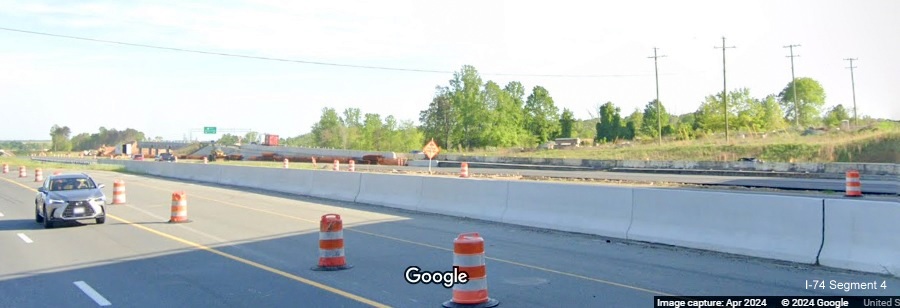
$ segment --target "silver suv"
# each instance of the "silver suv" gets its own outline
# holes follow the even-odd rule
[[[83,220],[88,219],[94,219],[97,224],[104,224],[106,214],[104,206],[106,198],[102,190],[104,185],[95,182],[89,175],[83,173],[79,174],[67,174],[48,176],[39,189],[35,199],[35,219],[37,223],[43,223],[45,228],[53,228],[55,222]]]

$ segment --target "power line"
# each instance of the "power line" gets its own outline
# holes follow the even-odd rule
[[[854,119],[854,125],[858,127],[858,120],[856,103],[855,88],[855,83],[854,70],[853,61],[857,60],[859,59],[853,58],[847,58],[843,60],[847,60],[850,62],[850,66],[848,68],[850,68],[853,93],[853,101],[854,107],[853,105]]]
[[[723,35],[722,40],[722,47],[713,47],[716,48],[721,48],[723,53],[723,102],[724,108],[725,130],[725,135],[726,143],[728,143],[729,139],[728,133],[729,129],[728,116],[727,93],[726,72],[726,62],[725,53],[726,49],[731,48],[737,48],[734,46],[725,46],[725,38]]]
[[[658,48],[654,47],[654,55],[647,58],[653,58],[654,60],[655,75],[656,83],[656,103],[657,111],[656,109],[658,120],[658,145],[661,145],[661,112],[659,97],[658,69],[657,59],[661,57],[667,57],[664,55],[658,56],[657,53]]]
[[[99,39],[50,33],[1,27],[0,30],[29,34],[88,41],[93,42],[113,44],[129,46],[199,54],[272,61],[287,62],[315,65],[368,69],[411,72],[451,74],[456,72],[451,71],[424,69],[404,68],[377,66],[345,64],[326,62],[288,59],[217,52],[171,47]],[[582,75],[568,74],[527,74],[505,73],[481,73],[481,75],[504,76],[537,77],[592,78],[621,77],[629,77],[646,76],[646,74],[611,74],[607,75],[593,74]]]
[[[796,90],[797,86],[796,79],[794,73],[794,58],[801,55],[794,55],[793,50],[794,47],[799,47],[802,45],[793,45],[783,46],[783,48],[790,48],[790,56],[785,56],[791,58],[791,65],[792,81],[791,83],[793,91],[793,95],[795,112],[795,125],[800,126],[799,120],[800,118],[800,107],[798,102],[798,98],[796,94]]]

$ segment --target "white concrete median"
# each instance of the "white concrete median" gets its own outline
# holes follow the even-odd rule
[[[894,202],[880,202],[860,200],[834,199],[825,199],[825,239],[819,261],[821,265],[839,268],[870,272],[890,274],[900,277],[900,203]]]
[[[420,211],[463,217],[494,221],[502,221],[502,217],[506,207],[507,194],[509,182],[488,180],[433,177],[424,177],[422,195],[418,207]]]
[[[507,223],[620,238],[624,238],[631,221],[632,203],[632,187],[613,187],[590,185],[566,184],[531,182],[510,182],[507,208],[502,221]]]
[[[356,199],[356,202],[411,210],[418,210],[418,205],[422,195],[422,189],[424,177],[420,176],[362,173],[359,194]]]
[[[766,258],[814,264],[822,241],[822,199],[799,197],[667,189],[652,189],[636,188],[634,192],[632,225],[628,233],[628,239]]]
[[[360,189],[360,184],[361,174],[357,172],[329,171],[322,171],[317,170],[308,172],[312,172],[312,185],[311,190],[308,195],[328,199],[344,201],[355,201]]]

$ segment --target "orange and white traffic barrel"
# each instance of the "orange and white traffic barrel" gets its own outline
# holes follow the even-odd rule
[[[320,222],[319,245],[319,257],[318,266],[313,270],[324,270],[328,271],[348,269],[353,266],[346,264],[344,246],[342,220],[340,215],[336,214],[327,214],[322,216]]]
[[[454,284],[452,288],[452,300],[443,303],[443,307],[451,308],[460,307],[494,307],[499,305],[499,301],[488,296],[484,248],[484,239],[477,233],[462,233],[454,241],[453,267],[459,271],[467,274],[468,282],[461,284]]]
[[[204,156],[203,159],[203,164],[208,164],[208,157]]]
[[[42,182],[43,180],[42,169],[40,168],[36,168],[35,171],[35,177],[34,182]]]
[[[116,179],[113,184],[113,199],[112,204],[126,204],[126,191],[124,181]]]
[[[315,156],[313,156],[311,157],[311,161],[312,163],[314,168],[318,167],[317,166],[317,164]]]
[[[847,170],[846,173],[846,191],[845,196],[850,197],[862,197],[861,189],[861,185],[859,172],[856,170]]]
[[[340,171],[340,165],[339,160],[335,159],[333,162],[333,171]]]
[[[460,177],[463,178],[468,178],[469,176],[469,172],[468,163],[466,162],[462,162],[461,165]]]
[[[349,163],[348,171],[353,172],[355,171],[355,162],[352,158],[351,160],[350,158]]]
[[[26,167],[24,166],[20,166],[19,171],[19,178],[26,178],[27,176]]]
[[[182,223],[189,222],[187,215],[187,202],[186,193],[182,191],[172,193],[171,216],[169,223]]]
[[[283,167],[284,169],[288,169],[289,167],[289,162],[288,158],[284,158],[283,163]]]
[[[9,173],[9,165],[7,164],[3,164],[2,167],[2,173],[5,174]]]

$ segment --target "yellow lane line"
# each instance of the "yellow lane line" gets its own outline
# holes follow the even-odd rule
[[[384,304],[344,291],[295,275],[252,261],[220,251],[216,249],[168,234],[148,227],[137,224],[107,213],[108,217],[123,223],[168,239],[227,258],[256,268],[276,274],[289,279],[315,287],[374,307],[391,307]],[[34,192],[38,192],[37,191],[23,184],[7,179],[2,179],[10,183],[15,184]]]
[[[523,267],[556,274],[595,282],[623,288],[638,291],[654,294],[661,296],[678,296],[658,291],[624,284],[606,280],[589,277],[572,273],[560,271],[510,260],[485,256],[486,259],[499,262]],[[316,220],[312,220],[299,217],[251,207],[235,203],[202,196],[197,196],[196,193],[193,197],[231,206],[250,210],[310,223],[319,224],[320,222]],[[400,242],[415,245],[452,252],[452,249],[390,236],[386,235],[349,228],[345,228],[345,230]],[[137,185],[162,191],[167,191],[157,187],[139,183],[133,183]]]

